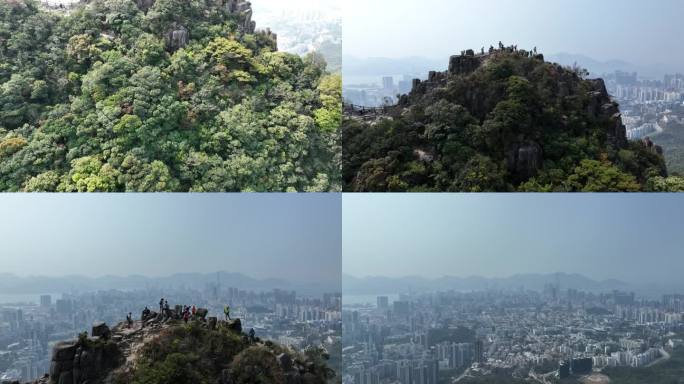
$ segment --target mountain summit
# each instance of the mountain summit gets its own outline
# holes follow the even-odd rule
[[[399,97],[398,105],[375,109],[364,109],[349,105],[345,106],[346,119],[343,125],[343,167],[345,191],[628,191],[657,190],[667,183],[667,171],[660,148],[647,139],[642,142],[628,142],[618,104],[613,102],[602,79],[586,79],[586,70],[545,62],[543,54],[501,45],[478,51],[468,50],[451,57],[447,72],[430,72],[427,81],[414,80],[411,93]]]
[[[245,384],[249,383],[278,384],[324,384],[336,375],[325,362],[329,356],[323,348],[310,348],[301,353],[269,341],[263,341],[253,335],[243,333],[240,319],[224,321],[208,316],[206,310],[200,308],[187,323],[183,323],[180,309],[167,309],[163,315],[146,310],[139,321],[123,322],[111,328],[103,323],[94,324],[90,337],[84,332],[78,339],[58,343],[53,349],[50,373],[32,384],[113,384],[136,383],[154,384],[177,383]]]

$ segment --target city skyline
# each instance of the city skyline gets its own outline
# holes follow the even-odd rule
[[[0,229],[7,239],[4,243],[2,272],[23,276],[32,275],[53,276],[76,275],[98,276],[115,275],[144,275],[155,277],[184,273],[213,273],[217,271],[237,272],[259,279],[276,277],[291,281],[304,280],[311,282],[340,281],[340,196],[332,194],[290,195],[250,194],[164,195],[127,194],[123,195],[6,195],[0,204],[5,219]]]
[[[343,273],[355,277],[378,277],[397,278],[415,276],[433,279],[445,276],[499,278],[522,274],[576,273],[598,281],[614,279],[630,283],[657,284],[672,284],[680,282],[679,273],[684,264],[677,255],[682,243],[677,234],[684,208],[676,203],[676,196],[574,195],[432,195],[420,194],[415,196],[391,195],[382,197],[347,195],[343,196]],[[651,223],[646,219],[657,219],[657,223]]]
[[[666,64],[684,66],[684,53],[671,50],[678,44],[677,17],[684,9],[682,4],[674,0],[661,1],[658,7],[634,0],[617,3],[611,2],[596,3],[588,0],[581,0],[572,3],[564,2],[489,0],[475,3],[462,1],[434,0],[427,3],[398,3],[385,0],[363,3],[359,0],[349,0],[343,9],[344,41],[344,56],[401,58],[416,56],[431,58],[444,58],[468,48],[479,50],[481,46],[496,45],[499,41],[530,49],[536,46],[541,52],[582,54],[601,60],[625,60],[640,65]],[[602,38],[610,31],[609,44]],[[581,29],[574,21],[582,20]],[[357,12],[361,6],[365,12]],[[642,24],[649,28],[639,28]]]

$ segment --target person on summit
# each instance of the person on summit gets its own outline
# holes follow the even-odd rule
[[[130,311],[126,318],[128,328],[130,329],[132,326],[133,325],[132,314]]]
[[[165,298],[161,298],[159,303],[160,313],[163,313],[164,305]]]
[[[196,308],[194,304],[191,309],[192,317],[195,318],[196,312]]]
[[[227,320],[231,320],[230,315],[230,309],[229,305],[226,304],[224,307],[224,311],[225,319]]]
[[[252,327],[249,332],[249,339],[251,344],[254,344],[255,342],[255,331]]]

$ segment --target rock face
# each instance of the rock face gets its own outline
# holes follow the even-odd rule
[[[590,98],[590,102],[587,108],[587,113],[596,118],[604,118],[610,120],[611,124],[607,132],[609,142],[617,147],[621,147],[625,146],[627,142],[626,129],[622,121],[621,114],[619,110],[619,105],[612,100],[607,90],[603,79],[592,79],[587,81],[591,88],[589,94]]]
[[[225,324],[227,328],[237,333],[241,333],[242,331],[241,319],[234,319],[230,321],[229,321]]]
[[[525,181],[537,175],[538,171],[543,167],[543,152],[541,146],[534,142],[516,143],[507,153],[507,165],[510,172],[514,174],[519,181]]]
[[[254,34],[256,27],[256,23],[252,19],[253,12],[249,1],[237,0],[224,0],[224,6],[227,11],[231,14],[238,15],[240,20],[239,28],[243,33]]]
[[[57,344],[53,349],[49,378],[51,383],[58,384],[82,384],[93,383],[103,378],[106,373],[121,363],[121,352],[117,344],[113,342],[108,342],[99,338],[82,338],[78,340],[66,341]],[[106,325],[98,324],[97,331],[106,333],[110,331]]]
[[[189,40],[189,34],[188,29],[181,25],[182,26],[176,26],[166,34],[166,38],[167,46],[172,52],[184,47],[188,44]]]
[[[93,337],[100,337],[105,339],[109,339],[111,335],[111,332],[108,326],[103,322],[98,322],[100,323],[94,323],[92,327],[92,331],[91,333]]]
[[[146,13],[154,4],[155,2],[155,0],[135,0],[136,4],[139,9]]]
[[[475,56],[466,54],[467,55],[455,55],[450,57],[449,63],[449,67],[448,72],[453,75],[463,75],[471,73],[475,71],[482,64],[483,58]]]

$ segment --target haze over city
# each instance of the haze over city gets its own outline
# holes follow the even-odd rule
[[[664,63],[684,68],[684,52],[675,48],[680,45],[679,25],[684,6],[680,1],[672,0],[659,1],[657,5],[637,0],[597,2],[588,0],[562,1],[525,0],[521,1],[500,0],[470,1],[432,0],[425,2],[397,2],[389,0],[366,2],[359,0],[348,0],[343,6],[344,55],[362,58],[375,57],[401,58],[415,56],[430,58],[446,58],[467,48],[478,49],[482,46],[496,45],[499,41],[530,49],[536,46],[541,51],[548,54],[565,52],[585,55],[598,60],[624,60],[641,65]]]
[[[214,273],[218,271],[237,272],[257,279],[274,278],[308,283],[340,281],[340,196],[329,194],[300,196],[294,195],[256,195],[248,194],[216,195],[125,195],[56,196],[8,195],[0,202],[4,220],[0,226],[3,238],[2,272],[23,276],[38,275],[53,276],[82,275],[95,277],[109,275],[139,275],[157,277],[181,273]]]
[[[597,280],[616,279],[635,284],[650,283],[677,284],[680,280],[684,261],[679,255],[684,242],[680,234],[684,209],[675,195],[511,195],[499,194],[467,195],[406,195],[398,194],[379,197],[372,195],[345,195],[343,199],[343,273],[357,277],[380,276],[390,277],[419,276],[431,278],[446,276],[508,277],[517,274],[538,273],[542,274],[577,273]]]

